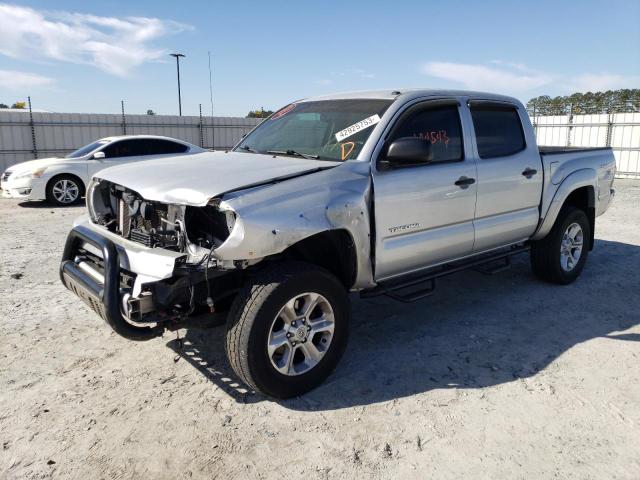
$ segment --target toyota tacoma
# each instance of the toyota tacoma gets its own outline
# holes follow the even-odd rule
[[[350,314],[349,291],[365,297],[384,295],[403,302],[415,301],[433,293],[438,278],[473,267],[492,274],[509,266],[511,256],[528,252],[534,273],[541,279],[561,285],[573,282],[580,275],[594,242],[595,219],[609,207],[616,164],[611,149],[538,148],[526,110],[517,99],[493,94],[442,90],[390,90],[333,95],[294,101],[262,122],[230,151],[199,153],[179,161],[169,158],[111,167],[94,176],[86,191],[88,214],[76,220],[65,245],[60,271],[61,281],[121,335],[132,340],[146,340],[183,327],[196,318],[226,320],[226,351],[233,370],[250,388],[276,398],[296,397],[320,384],[333,371],[347,344]]]

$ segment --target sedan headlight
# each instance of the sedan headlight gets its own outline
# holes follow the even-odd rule
[[[36,169],[30,170],[24,172],[16,173],[13,175],[13,179],[32,178],[39,178],[43,175],[47,168],[48,167],[41,167]]]

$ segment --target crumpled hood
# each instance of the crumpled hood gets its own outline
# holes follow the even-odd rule
[[[144,199],[165,203],[198,206],[206,205],[210,199],[227,192],[313,171],[338,165],[342,162],[335,162],[259,154],[234,152],[206,152],[201,154],[144,161],[111,167],[99,172],[94,177],[124,186],[140,194]]]
[[[55,164],[66,159],[57,157],[49,157],[51,158],[40,159],[28,161],[12,165],[6,169],[9,170],[13,173],[20,173],[26,171],[30,171],[38,168],[45,167]]]

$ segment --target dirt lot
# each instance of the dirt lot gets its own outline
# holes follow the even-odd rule
[[[434,296],[409,306],[381,299],[361,301],[354,297],[352,338],[344,360],[322,387],[299,399],[277,403],[254,394],[242,393],[223,355],[223,329],[183,331],[187,346],[179,352],[173,334],[140,345],[118,337],[59,283],[57,270],[63,242],[72,220],[83,208],[53,209],[43,205],[0,200],[0,442],[0,478],[222,478],[492,478],[640,478],[640,182],[618,181],[616,203],[597,223],[597,243],[580,280],[564,288],[541,283],[532,276],[525,256],[517,259],[512,270],[491,277],[472,272],[444,279]]]

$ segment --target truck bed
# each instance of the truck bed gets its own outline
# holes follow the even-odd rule
[[[606,150],[612,147],[572,147],[550,146],[540,146],[538,147],[540,154],[549,155],[567,153],[572,153],[589,152],[601,150]]]
[[[595,191],[597,203],[596,216],[604,212],[611,198],[611,188],[615,172],[615,159],[611,147],[586,148],[582,147],[548,147],[543,146],[538,147],[544,170],[544,176],[541,206],[541,217],[545,218],[556,193],[567,176],[582,171],[581,175],[589,175],[583,172],[593,171],[595,178]]]

